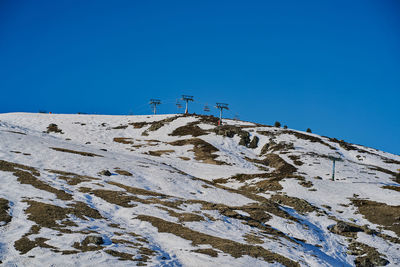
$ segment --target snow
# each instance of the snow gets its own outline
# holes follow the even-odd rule
[[[330,232],[327,228],[336,223],[332,218],[368,226],[372,229],[379,229],[379,225],[373,224],[363,217],[351,203],[351,198],[367,199],[393,206],[400,206],[400,193],[382,186],[399,186],[388,172],[381,172],[377,167],[393,172],[398,172],[400,156],[356,145],[354,147],[367,151],[346,150],[327,138],[312,134],[300,133],[322,139],[325,144],[298,138],[294,135],[281,129],[233,120],[224,120],[225,124],[240,126],[259,138],[259,145],[255,150],[238,145],[240,137],[229,138],[214,134],[214,124],[199,122],[198,126],[210,133],[197,137],[219,149],[215,153],[224,165],[208,164],[196,160],[192,145],[172,146],[171,142],[193,137],[168,135],[176,128],[198,122],[199,118],[195,116],[159,115],[129,116],[13,113],[0,114],[0,159],[36,168],[40,173],[37,179],[54,188],[71,194],[73,199],[68,201],[60,200],[52,193],[36,188],[30,184],[21,184],[12,172],[0,171],[0,197],[9,201],[12,220],[7,224],[0,224],[0,260],[4,266],[108,266],[113,264],[119,266],[132,266],[136,261],[122,261],[104,251],[110,249],[134,255],[140,254],[139,248],[115,243],[112,239],[122,239],[139,244],[156,252],[146,264],[153,266],[251,266],[281,266],[281,263],[268,264],[260,258],[254,258],[247,255],[238,258],[217,249],[218,257],[192,252],[197,249],[213,248],[210,244],[195,245],[190,241],[169,233],[161,232],[149,223],[138,219],[139,215],[153,216],[169,222],[179,223],[190,230],[247,245],[246,234],[258,233],[263,243],[258,245],[267,250],[281,255],[305,266],[353,266],[355,257],[347,254],[348,242],[346,238]],[[324,211],[330,216],[318,216],[316,212],[301,215],[291,207],[281,206],[285,212],[298,220],[298,223],[270,213],[271,219],[263,223],[283,233],[288,239],[280,237],[273,239],[259,229],[246,224],[242,220],[222,215],[217,209],[203,210],[201,202],[228,206],[244,217],[251,215],[239,208],[258,202],[237,190],[244,185],[254,184],[265,178],[256,178],[243,182],[231,180],[221,185],[212,184],[213,179],[228,178],[237,174],[257,174],[274,168],[266,167],[262,171],[259,166],[245,158],[259,159],[262,147],[271,140],[272,135],[275,142],[291,142],[295,148],[291,151],[275,151],[280,157],[297,168],[297,173],[312,184],[311,190],[301,185],[297,179],[289,178],[279,181],[283,188],[279,193],[302,199]],[[36,247],[25,254],[20,254],[13,243],[29,232],[34,223],[26,213],[28,199],[67,208],[75,201],[80,201],[99,211],[103,219],[69,217],[77,226],[69,226],[71,234],[41,226],[39,233],[27,235],[29,239],[47,238],[46,244],[55,247],[60,251],[73,249],[74,242],[81,242],[86,236],[83,231],[92,231],[102,236],[105,241],[102,250],[63,255],[48,248]],[[136,194],[137,199],[129,202],[132,207],[123,207],[90,193],[82,192],[80,188],[85,187],[94,190],[110,190],[130,195],[117,184],[161,194],[165,197],[155,197],[150,194]],[[357,241],[374,247],[388,259],[393,266],[400,264],[399,245],[375,236],[358,233]],[[96,178],[76,185],[68,183],[50,170],[58,170]],[[131,123],[150,122],[172,119],[156,131],[148,131],[148,136],[142,134],[150,125],[135,129]],[[205,220],[181,222],[171,211],[179,214],[188,213],[201,215]],[[341,154],[342,161],[336,163],[335,181],[331,181],[332,162],[326,156],[333,153]],[[52,147],[92,153],[100,156],[91,157],[53,150]],[[57,124],[63,133],[46,133],[47,126],[52,123]],[[117,137],[132,138],[134,144],[124,144],[113,141]],[[160,156],[151,156],[148,151],[174,150]],[[278,192],[266,191],[256,194],[267,199]],[[292,155],[301,157],[302,165],[294,165]],[[161,201],[182,203],[176,207],[164,205]],[[106,169],[112,172],[111,176],[100,176],[99,172]],[[130,172],[132,176],[118,175],[116,169]],[[384,229],[384,233],[399,238],[394,232]],[[127,125],[123,130],[112,128]],[[271,136],[259,133],[270,132]]]

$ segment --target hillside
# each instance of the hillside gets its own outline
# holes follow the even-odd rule
[[[209,116],[189,115],[121,116],[10,113],[0,115],[0,264],[7,266],[211,266],[400,266],[400,156],[314,134],[235,120],[225,120],[223,126],[217,126],[217,119]],[[337,157],[335,178],[332,182],[332,157]]]

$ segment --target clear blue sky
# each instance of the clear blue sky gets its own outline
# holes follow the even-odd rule
[[[36,112],[43,110],[58,113],[143,114],[150,113],[149,98],[161,98],[160,113],[176,113],[175,101],[182,93],[196,96],[191,111],[200,113],[204,103],[227,102],[231,109],[227,116],[232,117],[237,114],[240,119],[272,124],[277,120],[291,128],[303,130],[309,127],[316,133],[400,154],[400,2],[396,0],[268,1],[73,1],[46,1],[0,0],[0,112]],[[217,110],[212,107],[212,114],[217,115]]]

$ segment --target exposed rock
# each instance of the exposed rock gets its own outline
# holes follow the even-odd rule
[[[248,147],[254,149],[252,148],[257,148],[258,146],[259,138],[256,136],[255,135],[249,144]]]
[[[334,233],[339,234],[348,233],[357,232],[361,232],[363,231],[361,228],[354,226],[351,225],[341,221],[337,223],[337,224],[330,228],[330,230]]]
[[[91,244],[100,245],[104,243],[104,241],[102,237],[100,236],[87,236],[82,242],[82,244],[86,244],[84,245]]]
[[[111,172],[107,170],[104,170],[102,171],[98,174],[106,176],[110,176],[113,174]]]

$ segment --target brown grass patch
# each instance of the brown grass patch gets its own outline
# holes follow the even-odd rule
[[[23,202],[26,202],[29,206],[25,211],[28,215],[28,219],[35,222],[38,226],[43,227],[69,232],[65,229],[62,229],[68,226],[75,225],[68,217],[69,214],[74,215],[79,218],[85,220],[88,218],[99,219],[103,218],[97,210],[91,208],[82,202],[77,202],[70,204],[68,208],[64,208],[59,206],[31,200],[27,200]],[[61,224],[56,221],[62,221]]]
[[[0,224],[0,226],[2,226],[10,222],[12,218],[9,214],[9,201],[3,198],[0,198],[0,222],[2,222],[5,224]]]
[[[219,155],[212,154],[219,151],[217,148],[205,141],[201,139],[197,138],[194,138],[190,139],[178,140],[170,143],[171,145],[176,146],[193,145],[194,147],[193,149],[188,151],[193,151],[195,155],[195,159],[204,163],[210,164],[221,165],[228,165],[224,162],[215,160],[218,156]]]
[[[57,248],[47,244],[45,242],[49,240],[50,239],[38,237],[33,240],[33,241],[29,239],[29,238],[25,236],[14,242],[14,248],[20,252],[20,254],[25,254],[31,250],[36,247],[49,248],[53,249],[57,249]]]
[[[274,262],[278,262],[286,266],[300,266],[299,264],[281,255],[269,251],[259,246],[243,244],[227,239],[217,237],[194,231],[179,224],[166,221],[156,217],[143,215],[140,215],[136,218],[148,222],[158,229],[159,232],[171,233],[186,240],[190,240],[194,246],[201,245],[209,245],[224,252],[229,254],[235,258],[238,258],[247,255],[251,257],[257,258],[259,257],[270,263]]]
[[[51,147],[50,148],[56,151],[69,153],[76,154],[83,156],[94,157],[102,157],[104,156],[88,152],[77,151],[63,148]]]
[[[56,124],[49,124],[47,128],[47,129],[46,133],[50,133],[51,132],[63,134],[62,130],[58,128],[58,125]]]
[[[212,257],[216,257],[218,256],[218,252],[217,251],[210,248],[206,248],[208,249],[202,249],[192,250],[192,252],[204,254]]]
[[[188,161],[191,159],[187,157],[182,157],[184,156],[180,157],[179,158],[183,160]]]
[[[384,186],[381,188],[392,190],[399,192],[400,192],[400,186]]]
[[[125,129],[129,126],[127,125],[121,125],[117,126],[112,128],[113,129]]]
[[[280,195],[276,194],[271,197],[270,200],[293,208],[294,209],[298,212],[303,214],[307,213],[319,210],[318,209],[318,208],[312,205],[305,200],[294,197],[290,197],[285,195]]]
[[[57,178],[64,180],[70,185],[76,185],[80,183],[85,182],[96,180],[100,180],[99,179],[94,177],[76,174],[71,172],[62,171],[58,170],[47,169],[45,170],[51,173],[57,174],[61,175]]]
[[[199,136],[208,134],[207,131],[206,131],[202,129],[197,125],[195,125],[199,122],[191,122],[184,126],[179,127],[173,130],[173,132],[168,135],[173,136],[179,136],[192,135],[193,137],[197,137]]]
[[[148,154],[152,156],[157,156],[159,157],[165,154],[167,154],[167,155],[171,153],[173,153],[176,151],[174,150],[158,150],[154,151],[149,151],[145,154]]]
[[[132,138],[117,137],[113,138],[113,141],[118,143],[127,144],[133,144],[134,142],[133,143],[133,138]]]
[[[379,253],[376,249],[365,244],[358,242],[352,242],[349,246],[348,248],[349,252],[347,252],[351,255],[359,256],[354,261],[356,267],[375,266],[384,266],[388,264],[389,262],[381,256],[383,256],[383,255]]]
[[[40,174],[35,168],[23,165],[0,160],[0,171],[12,172],[14,176],[18,177],[17,181],[18,181],[22,184],[28,184],[40,190],[43,190],[55,194],[59,199],[64,200],[71,200],[72,196],[64,191],[63,190],[59,190],[38,179],[38,178],[34,176],[39,176]]]
[[[385,229],[390,230],[394,232],[400,237],[400,206],[391,206],[386,204],[368,200],[360,199],[351,199],[352,203],[357,207],[359,212],[369,221],[373,223],[381,225],[385,227]]]
[[[132,176],[132,173],[129,172],[124,170],[118,169],[116,169],[115,172],[120,175],[127,176]]]

